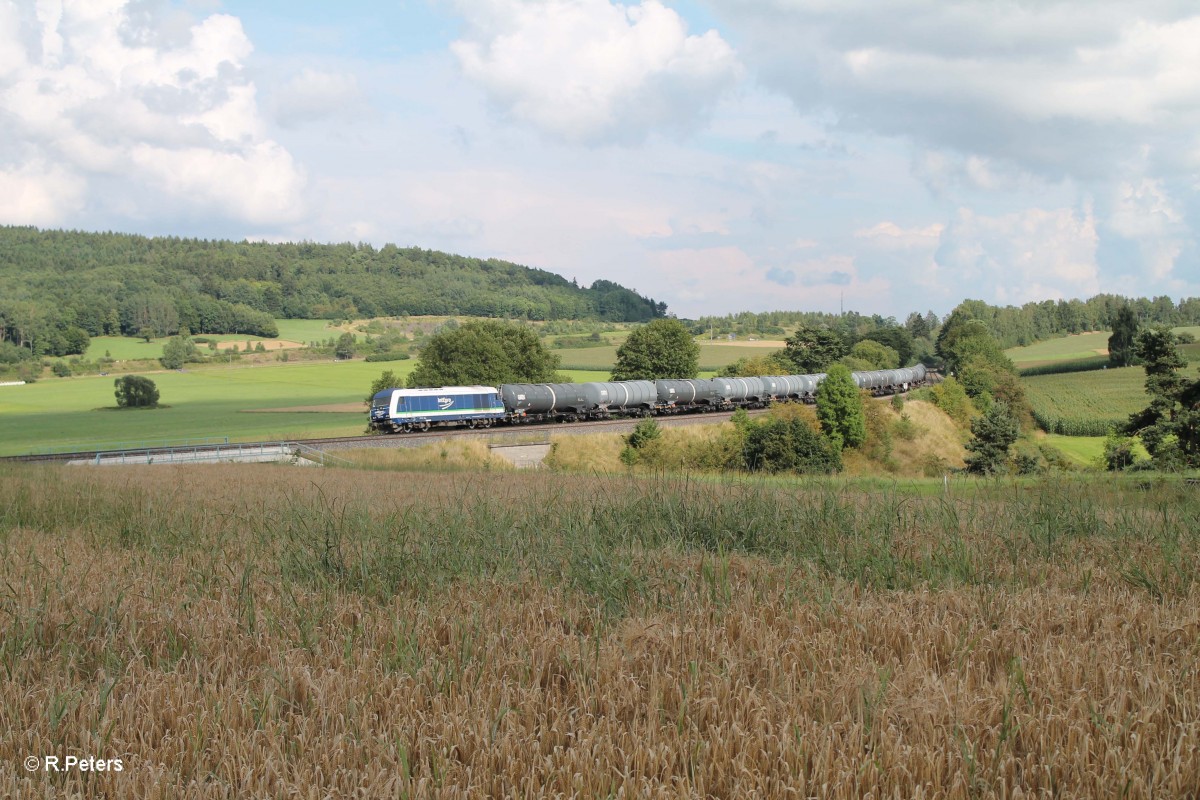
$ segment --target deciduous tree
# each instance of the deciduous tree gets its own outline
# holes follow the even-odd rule
[[[116,401],[120,408],[140,408],[157,406],[160,397],[159,392],[154,382],[150,379],[142,376],[132,375],[127,375],[114,380]]]
[[[816,395],[816,408],[822,431],[840,450],[846,447],[856,447],[866,440],[866,424],[861,393],[854,381],[849,369],[839,363],[830,366],[826,377],[818,387]]]
[[[445,330],[425,340],[416,367],[408,379],[409,386],[489,385],[496,386],[505,383],[542,383],[555,381],[560,358],[546,350],[534,331],[526,327],[495,321],[474,321],[465,323],[452,330]]]
[[[611,374],[614,381],[694,378],[698,372],[699,362],[699,348],[688,329],[676,319],[666,318],[652,321],[635,329],[617,351],[617,361]]]
[[[786,341],[785,355],[794,364],[797,371],[802,374],[821,373],[837,360],[847,355],[848,347],[841,334],[824,328],[802,325]]]

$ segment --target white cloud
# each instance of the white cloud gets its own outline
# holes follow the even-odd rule
[[[0,132],[0,167],[12,182],[15,176],[37,173],[37,164],[52,163],[43,191],[26,195],[19,208],[6,203],[0,223],[29,218],[60,220],[86,206],[115,203],[150,216],[165,203],[189,215],[198,211],[268,225],[298,218],[305,175],[282,146],[268,137],[259,111],[255,86],[245,75],[243,64],[253,49],[237,18],[217,13],[196,22],[180,10],[115,0],[61,3],[56,0],[0,0],[0,112],[7,120]],[[108,193],[116,185],[123,197],[99,196],[101,182]]]
[[[1200,116],[1200,19],[1194,4],[1160,0],[1048,0],[1036,3],[982,3],[903,0],[882,4],[860,0],[712,0],[731,26],[746,36],[739,54],[759,69],[765,81],[791,97],[802,110],[831,110],[843,126],[909,137],[921,146],[1011,162],[1033,172],[1088,177],[1109,172],[1113,164],[1132,157],[1145,144],[1164,165],[1178,164],[1195,145]],[[966,164],[981,184],[989,182],[987,161]]]
[[[936,259],[939,280],[957,290],[959,297],[972,296],[995,302],[1016,304],[1049,298],[1089,297],[1100,290],[1096,253],[1098,240],[1095,221],[1090,208],[1078,215],[1073,209],[1034,209],[993,217],[978,215],[964,208],[942,233]]]
[[[731,88],[741,75],[741,67],[731,47],[714,31],[690,36],[682,17],[656,0],[628,6],[606,0],[461,0],[458,6],[470,26],[465,36],[451,45],[465,75],[484,88],[493,103],[505,113],[565,141],[588,144],[641,141],[652,129],[687,130],[695,126],[722,93]]]
[[[857,230],[854,234],[855,238],[869,242],[873,246],[888,250],[932,249],[937,245],[945,226],[937,223],[921,228],[912,228],[906,229],[891,221],[883,221],[869,228]]]
[[[9,224],[50,226],[63,224],[67,219],[67,214],[81,208],[84,186],[83,181],[60,166],[49,166],[36,161],[10,171],[0,170],[0,219]]]
[[[352,73],[323,71],[305,67],[302,71],[279,89],[274,102],[274,115],[279,124],[289,127],[340,115],[363,103],[363,95],[356,76]]]
[[[1191,238],[1180,211],[1175,207],[1162,182],[1147,179],[1136,183],[1124,182],[1119,185],[1108,221],[1111,228],[1119,235],[1137,242],[1143,263],[1155,280],[1163,280],[1170,277],[1186,242]]]

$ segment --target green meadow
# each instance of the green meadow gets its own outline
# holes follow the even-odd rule
[[[1097,331],[1047,340],[1023,347],[1008,348],[1005,352],[1019,369],[1059,362],[1085,360],[1107,355],[1108,340],[1111,335],[1110,331]],[[1200,326],[1184,326],[1174,328],[1175,333],[1190,333],[1200,340]],[[1185,353],[1194,357],[1200,353],[1196,345],[1187,345],[1183,347]]]
[[[267,440],[358,435],[366,426],[365,406],[352,411],[298,410],[272,411],[268,409],[360,404],[375,379],[389,369],[403,380],[415,365],[414,361],[375,363],[358,361],[195,367],[182,372],[162,371],[144,373],[158,386],[164,407],[147,410],[116,410],[112,376],[47,378],[30,385],[0,387],[0,455],[22,454],[45,449],[87,449],[89,445],[118,444],[126,446],[209,437],[228,437],[233,441]],[[567,371],[572,381],[606,379],[606,373]]]
[[[305,344],[314,341],[324,341],[330,338],[339,336],[343,331],[338,328],[332,327],[328,320],[320,319],[276,319],[280,340],[299,342]],[[235,335],[232,340],[238,340]]]
[[[1105,332],[1092,332],[1042,341],[1029,346],[1012,348],[1005,351],[1017,367],[1021,368],[1062,361],[1072,361],[1086,359],[1107,354],[1107,343],[1111,333]]]
[[[275,319],[280,334],[276,339],[240,334],[195,334],[201,337],[220,342],[264,342],[268,349],[274,349],[273,342],[284,341],[305,344],[315,341],[323,341],[341,334],[342,330],[331,326],[328,320],[320,319]],[[156,338],[148,342],[138,337],[112,336],[93,337],[84,356],[86,360],[94,360],[107,356],[119,361],[159,358],[169,337]]]

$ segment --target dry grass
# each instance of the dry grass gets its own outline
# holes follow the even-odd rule
[[[512,465],[503,458],[492,453],[485,442],[475,439],[451,439],[441,443],[418,447],[383,447],[352,449],[337,452],[338,456],[359,466],[374,469],[404,470],[473,469],[511,469]]]
[[[963,442],[970,436],[938,407],[927,401],[905,401],[902,412],[898,412],[885,402],[876,402],[868,408],[885,420],[891,430],[891,455],[886,463],[891,474],[902,477],[938,476],[951,469],[964,467],[966,452]],[[861,452],[848,450],[843,453],[845,474],[859,476],[871,475],[880,473],[880,464]],[[912,426],[912,439],[899,436],[897,426],[902,413],[908,417]]]
[[[1169,485],[974,483],[950,496],[858,489],[844,482],[748,485],[516,474],[416,475],[402,490],[380,493],[367,472],[224,466],[109,469],[9,469],[0,473],[0,764],[0,796],[125,798],[654,796],[659,797],[1187,797],[1200,785],[1200,591],[1200,503],[1190,489]],[[19,763],[31,753],[122,758],[125,770],[114,774],[25,774]]]
[[[941,476],[946,470],[964,467],[966,434],[945,413],[932,404],[924,401],[906,401],[902,410],[912,423],[912,439],[901,438],[894,430],[902,415],[885,401],[873,400],[868,408],[892,428],[892,450],[887,466],[892,475],[902,477]],[[614,433],[578,436],[556,435],[550,437],[555,448],[545,461],[546,466],[562,471],[592,473],[623,473],[629,470],[619,459],[627,435]],[[666,469],[720,472],[726,468],[709,457],[712,467],[707,470],[696,465],[706,460],[699,454],[707,447],[710,451],[732,424],[723,424],[663,427],[661,435],[661,457],[652,464],[634,468],[644,472]],[[864,451],[846,450],[843,455],[845,473],[852,476],[875,475],[881,473],[881,464]],[[782,417],[801,417],[817,431],[819,427],[814,406],[796,403],[774,405],[770,413]],[[930,471],[931,465],[940,465],[940,469]]]

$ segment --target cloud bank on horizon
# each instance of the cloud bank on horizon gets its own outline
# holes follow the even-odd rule
[[[850,308],[900,317],[913,310],[947,311],[966,296],[1000,304],[1114,293],[1182,297],[1200,293],[1200,9],[1177,0],[1048,0],[1038,3],[843,0],[413,0],[348,8],[271,0],[0,0],[0,223],[223,238],[388,242],[517,261],[581,280],[614,279],[666,303],[681,317],[746,310]]]

